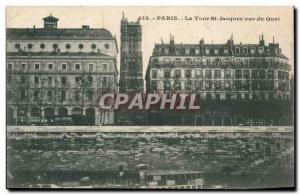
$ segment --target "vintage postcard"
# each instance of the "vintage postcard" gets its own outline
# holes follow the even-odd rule
[[[170,190],[187,189],[194,190],[227,189],[295,189],[295,171],[294,80],[294,7],[162,7],[119,7],[7,6],[6,11],[6,85],[7,161],[6,180],[8,189],[166,189]]]

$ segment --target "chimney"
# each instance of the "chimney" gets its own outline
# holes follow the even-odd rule
[[[82,25],[82,29],[89,29],[89,25]]]

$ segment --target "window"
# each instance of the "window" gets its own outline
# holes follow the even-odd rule
[[[236,79],[238,79],[242,78],[242,71],[241,70],[237,70],[236,69],[235,74]]]
[[[9,69],[7,70],[12,70],[13,64],[9,63],[7,67]]]
[[[215,70],[214,74],[214,78],[221,78],[221,70]]]
[[[224,48],[224,54],[228,54],[228,48]]]
[[[48,69],[51,70],[53,69],[53,64],[51,63],[49,64],[48,65]]]
[[[192,89],[192,82],[191,81],[187,81],[186,83],[185,81],[185,88],[188,92],[189,91]]]
[[[66,85],[66,77],[61,77],[61,83],[62,85]]]
[[[170,85],[171,87],[170,82],[171,81],[164,81],[164,89],[166,90],[170,90]]]
[[[215,88],[216,90],[220,90],[221,88],[221,81],[216,81],[215,84]]]
[[[240,53],[240,48],[238,47],[236,48],[235,49],[235,53],[238,54]]]
[[[205,48],[205,54],[208,55],[210,53],[209,48]]]
[[[92,44],[91,47],[92,49],[96,49],[96,45],[94,44]]]
[[[227,79],[231,78],[231,70],[225,70],[225,78]]]
[[[196,88],[198,89],[202,89],[203,85],[203,81],[197,81],[196,84]]]
[[[38,101],[39,97],[39,90],[35,90],[34,93],[34,101]]]
[[[39,84],[39,78],[40,77],[36,76],[34,78],[34,84]]]
[[[11,83],[12,79],[12,75],[7,75],[7,83]]]
[[[103,64],[103,70],[107,70],[107,64]]]
[[[32,49],[33,45],[30,43],[27,45],[28,49]]]
[[[107,79],[107,77],[102,77],[102,85],[105,86],[108,84]]]
[[[268,74],[267,72],[268,76],[268,79],[274,79],[274,71],[272,70],[268,70]]]
[[[40,68],[40,64],[36,64],[34,65],[35,69],[35,70],[39,70]]]
[[[206,70],[205,73],[205,78],[211,79],[212,77],[212,71],[210,70]]]
[[[180,78],[181,76],[181,70],[175,70],[175,77]]]
[[[81,78],[79,77],[75,77],[75,82],[76,84],[80,84]]]
[[[235,81],[235,89],[240,90],[242,89],[242,82],[240,81]]]
[[[185,54],[188,55],[190,54],[190,48],[185,48]]]
[[[216,56],[219,52],[219,49],[217,48],[214,49],[214,53]]]
[[[47,100],[50,101],[52,100],[52,90],[49,90],[47,93]]]
[[[83,49],[84,45],[83,47],[83,44],[79,44],[79,49]]]
[[[152,81],[151,84],[152,91],[153,90],[157,90],[157,82],[156,81]]]
[[[201,70],[196,70],[195,75],[196,78],[202,78],[203,74],[203,71]]]
[[[80,64],[75,64],[75,68],[76,70],[80,70],[81,67]]]
[[[61,68],[62,70],[66,70],[67,68],[67,64],[63,63],[65,64],[61,64]]]
[[[21,76],[21,83],[23,83],[23,85],[26,81],[26,77],[25,76]]]
[[[244,70],[243,72],[243,76],[245,79],[249,79],[250,77],[250,71],[248,70]]]
[[[71,47],[71,45],[70,44],[66,44],[65,48],[66,46],[66,49],[70,49]]]
[[[175,54],[178,55],[180,55],[180,48],[177,47],[175,50]]]
[[[170,70],[164,70],[164,78],[170,78],[171,74],[170,76]]]
[[[16,49],[20,49],[20,44],[16,43],[15,46]]]
[[[259,73],[260,80],[261,79],[265,79],[266,77],[266,72],[263,70],[262,69]]]
[[[20,90],[20,100],[23,101],[26,99],[26,94],[25,90]]]
[[[185,60],[185,64],[188,65],[191,63],[191,59],[190,58],[186,58]]]
[[[80,99],[80,93],[77,89],[75,92],[75,101],[79,101]]]
[[[152,78],[157,78],[157,70],[152,70]]]
[[[93,99],[93,91],[89,90],[87,93],[87,97],[89,101],[92,101]]]
[[[231,85],[230,81],[226,81],[225,84],[225,89],[231,89]]]
[[[252,78],[253,79],[257,79],[258,77],[258,71],[256,70],[252,70],[251,74]]]
[[[90,76],[88,78],[89,83],[92,83],[93,82],[93,78],[94,77]]]
[[[191,70],[185,70],[185,77],[187,78],[191,78]]]
[[[107,44],[104,45],[105,49],[109,49],[110,45],[109,47],[109,44],[105,43]]]
[[[181,59],[180,58],[176,58],[175,60],[175,64],[178,65],[182,64],[181,63]]]
[[[209,89],[208,90],[212,89],[212,82],[210,81],[206,81],[205,84],[205,89]]]
[[[53,44],[53,48],[56,49],[58,48],[58,44]]]
[[[48,77],[48,85],[52,85],[52,81],[53,81],[52,77]]]
[[[24,63],[21,64],[21,69],[24,70],[28,69],[27,68],[27,65]]]
[[[61,90],[60,95],[60,101],[65,101],[66,97],[66,91],[65,90]]]
[[[43,49],[45,48],[45,44],[40,44],[40,48]]]
[[[93,71],[94,64],[89,64],[89,71]]]

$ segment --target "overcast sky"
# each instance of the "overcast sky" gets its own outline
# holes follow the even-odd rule
[[[265,18],[269,17],[274,19],[279,18],[279,21],[235,21],[189,20],[145,20],[141,21],[142,26],[143,40],[142,46],[143,50],[144,73],[145,71],[155,43],[160,43],[162,38],[167,43],[171,32],[175,38],[175,43],[198,43],[201,38],[204,38],[205,43],[225,43],[233,33],[235,43],[258,43],[260,33],[264,34],[264,38],[267,44],[272,41],[272,37],[275,36],[275,42],[279,43],[283,53],[290,59],[289,63],[293,66],[294,59],[293,54],[294,41],[293,37],[294,33],[293,24],[293,7],[7,7],[7,27],[30,27],[43,28],[43,18],[51,14],[59,19],[58,28],[81,28],[81,25],[88,25],[92,28],[100,28],[104,27],[117,37],[118,46],[120,46],[120,22],[123,10],[129,21],[136,21],[139,16],[148,16],[151,18],[159,16],[176,16],[180,19],[197,16],[200,18],[211,18],[211,16],[229,18],[246,17],[255,18],[260,17]]]

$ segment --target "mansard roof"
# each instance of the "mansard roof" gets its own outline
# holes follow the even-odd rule
[[[64,39],[78,39],[99,40],[103,40],[114,39],[116,38],[112,36],[111,32],[103,28],[97,29],[87,28],[62,28],[56,29],[34,28],[8,28],[6,31],[6,35],[8,40],[36,40],[34,39],[40,40],[45,39],[45,40],[49,39],[53,39],[57,40]]]

